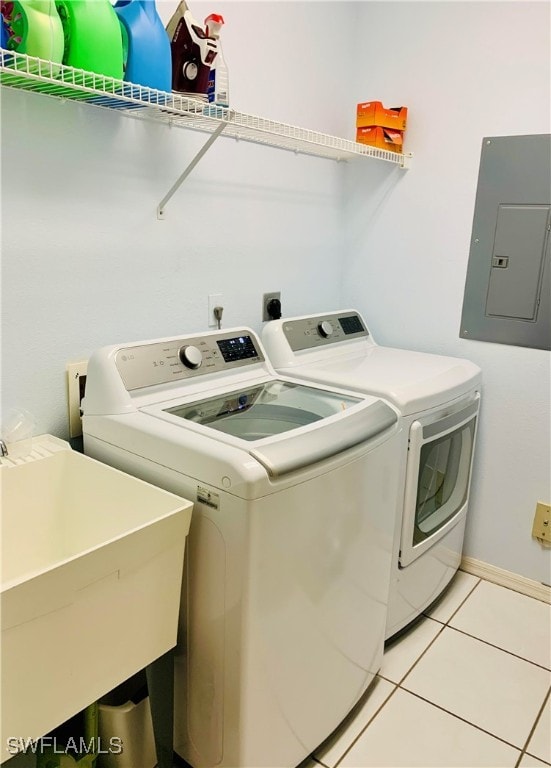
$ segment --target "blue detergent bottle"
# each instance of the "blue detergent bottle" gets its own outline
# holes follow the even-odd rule
[[[7,31],[5,22],[3,16],[1,16],[0,23],[0,47],[3,49],[7,49],[9,36]]]
[[[171,91],[172,70],[170,40],[156,9],[155,0],[117,0],[114,9],[119,19],[123,40],[123,56],[125,61],[124,80],[163,91]]]

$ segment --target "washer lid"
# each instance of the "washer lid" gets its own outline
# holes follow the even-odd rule
[[[229,442],[243,449],[263,465],[273,478],[337,454],[362,442],[366,442],[397,423],[396,413],[386,404],[375,398],[359,397],[309,386],[296,382],[273,379],[268,381],[245,385],[239,389],[161,409],[156,415],[172,420],[183,419],[182,425],[201,432],[218,441]]]
[[[353,416],[349,416],[346,421],[342,419],[324,424],[322,434],[318,431],[307,431],[295,432],[290,440],[268,443],[250,451],[251,455],[259,461],[273,478],[333,456],[347,449],[368,441],[396,424],[397,416],[388,405],[379,400],[375,400]]]
[[[254,441],[289,431],[344,411],[351,406],[361,402],[360,398],[275,379],[267,382],[259,383],[197,401],[169,408],[166,412],[195,423],[203,425],[247,441]]]

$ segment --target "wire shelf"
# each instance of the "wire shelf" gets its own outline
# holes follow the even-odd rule
[[[392,163],[403,168],[407,167],[411,156],[368,146],[329,135],[210,104],[184,95],[162,91],[6,50],[0,48],[0,85],[20,89],[118,111],[134,118],[150,120],[188,129],[221,135],[286,150],[340,161],[358,157],[368,157]]]

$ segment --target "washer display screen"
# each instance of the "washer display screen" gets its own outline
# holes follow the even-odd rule
[[[241,336],[229,339],[225,339],[217,341],[217,345],[226,363],[257,357],[258,353],[251,337],[247,336]]]

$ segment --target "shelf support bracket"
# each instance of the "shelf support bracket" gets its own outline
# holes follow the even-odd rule
[[[228,123],[221,122],[203,146],[198,152],[179,177],[159,204],[157,208],[157,219],[164,219],[165,209],[167,203],[179,188],[183,182],[199,162],[225,128]]]

